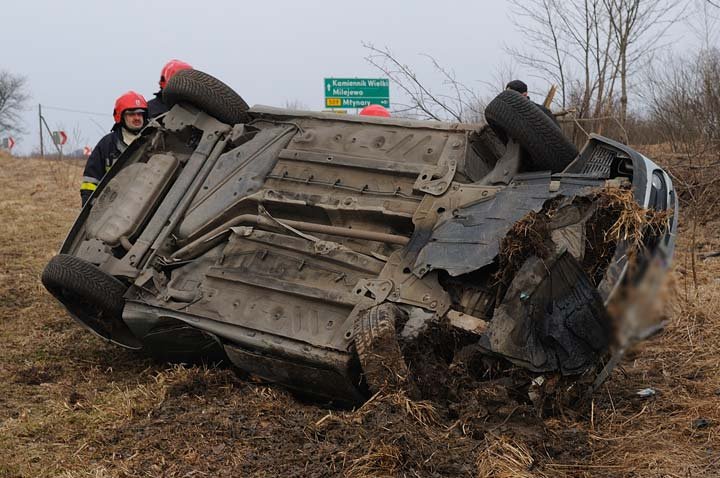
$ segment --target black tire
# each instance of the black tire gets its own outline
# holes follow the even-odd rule
[[[73,317],[102,337],[113,342],[131,349],[138,349],[142,347],[141,343],[132,333],[122,319],[124,304],[125,285],[114,277],[105,273],[91,263],[71,255],[59,254],[52,258],[43,271],[42,282],[46,289],[66,307]]]
[[[388,391],[405,390],[411,398],[419,395],[417,388],[411,378],[408,367],[404,359],[397,339],[396,323],[403,313],[394,304],[386,303],[371,308],[361,314],[355,324],[354,342],[366,382],[371,393],[376,393],[384,389]]]
[[[248,122],[247,111],[249,107],[242,97],[226,84],[212,76],[201,71],[188,69],[180,71],[171,77],[163,91],[163,102],[170,108],[176,104],[187,102],[224,123],[231,125]]]
[[[578,154],[577,148],[565,137],[557,124],[535,104],[519,93],[512,90],[505,90],[493,99],[487,106],[485,110],[485,117],[489,125],[501,136],[510,137],[519,143],[528,154],[530,158],[530,167],[534,170],[549,170],[555,173],[561,172],[573,161]]]

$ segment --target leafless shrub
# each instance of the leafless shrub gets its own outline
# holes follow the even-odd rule
[[[717,147],[720,136],[720,50],[710,49],[701,51],[691,58],[683,58],[673,55],[661,59],[649,70],[646,83],[647,87],[645,96],[651,116],[656,122],[665,138],[672,146],[674,152],[685,153],[702,153]]]
[[[66,189],[75,189],[79,190],[82,174],[82,170],[76,167],[84,161],[53,155],[46,155],[45,160],[50,178],[59,188]]]
[[[27,92],[27,80],[24,76],[16,75],[4,70],[0,70],[0,133],[23,133],[24,129],[22,128],[20,115],[26,107],[27,101],[31,98]]]
[[[700,50],[697,54],[688,58],[670,55],[658,62],[662,67],[651,68],[647,74],[645,99],[648,105],[649,113],[672,153],[663,161],[673,176],[673,181],[685,213],[686,224],[690,233],[690,252],[692,275],[696,278],[696,256],[698,227],[710,220],[717,218],[720,201],[720,175],[716,172],[720,161],[720,50],[712,48]],[[694,281],[696,292],[698,284]]]

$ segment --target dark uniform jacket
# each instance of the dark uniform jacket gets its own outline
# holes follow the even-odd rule
[[[110,133],[105,136],[101,139],[93,150],[87,161],[84,172],[80,190],[83,207],[105,174],[110,168],[118,157],[127,147],[122,138],[121,125],[115,125]]]
[[[162,89],[155,94],[155,98],[151,99],[148,103],[148,119],[154,118],[170,110],[163,101],[162,98]]]
[[[557,119],[551,111],[551,110],[540,103],[535,103],[538,107],[544,113],[553,121],[556,126],[560,127],[560,125]]]

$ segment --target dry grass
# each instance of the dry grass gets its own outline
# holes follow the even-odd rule
[[[658,211],[640,207],[634,199],[632,191],[628,189],[606,188],[596,195],[598,207],[597,215],[606,214],[610,216],[612,225],[603,233],[604,248],[609,248],[622,241],[626,243],[632,257],[644,249],[644,241],[647,235],[658,234],[669,228],[669,221],[672,215],[672,211]]]
[[[396,446],[382,443],[376,444],[373,443],[366,454],[352,461],[345,475],[349,478],[376,477],[381,478],[391,478],[397,476],[402,469],[402,458],[400,448]]]
[[[493,432],[469,434],[437,404],[414,402],[399,394],[378,396],[357,411],[331,410],[297,401],[283,390],[241,380],[229,370],[164,365],[104,343],[72,322],[42,288],[38,279],[41,269],[57,249],[78,211],[80,166],[72,164],[59,173],[48,162],[0,158],[0,353],[0,477],[55,477],[324,476],[623,477],[720,477],[720,257],[696,261],[693,281],[691,244],[701,253],[720,250],[720,221],[702,223],[694,239],[681,232],[666,311],[669,322],[664,331],[635,348],[594,398],[591,409],[547,419],[530,427],[517,426],[531,419],[511,410],[492,424]],[[642,400],[635,392],[648,386],[657,390],[656,396]],[[478,422],[491,420],[475,411]],[[73,183],[68,189],[57,175]]]
[[[526,445],[501,436],[502,437],[491,437],[487,439],[487,445],[479,454],[477,462],[478,472],[478,477],[483,478],[532,478],[540,476],[531,472],[535,461],[531,452]]]
[[[366,401],[356,412],[354,416],[361,416],[364,414],[371,413],[376,407],[378,403],[391,404],[398,409],[403,411],[408,417],[415,421],[417,426],[423,427],[440,426],[440,421],[438,413],[433,404],[427,401],[415,401],[408,398],[405,391],[401,390],[392,393],[386,394],[379,392]]]

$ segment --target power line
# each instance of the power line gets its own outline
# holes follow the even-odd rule
[[[99,129],[100,133],[104,135],[107,131],[107,128],[102,126],[102,125],[95,120],[91,118],[87,118],[92,122],[93,122],[95,126]]]
[[[84,114],[101,116],[106,117],[111,116],[107,113],[102,113],[86,111],[78,110],[71,109],[58,107],[43,105],[43,108],[53,110],[68,112]]]

